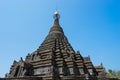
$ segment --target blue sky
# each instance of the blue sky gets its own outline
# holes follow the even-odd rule
[[[19,61],[20,57],[26,58],[24,57],[29,53],[31,53],[38,48],[47,35],[49,31],[49,30],[53,24],[53,14],[56,8],[56,4],[61,17],[60,19],[60,23],[68,39],[72,46],[76,51],[78,50],[80,51],[82,56],[86,56],[90,55],[92,61],[94,65],[98,65],[102,62],[107,71],[107,69],[120,70],[120,61],[119,63],[120,57],[120,0],[0,0],[0,77],[3,77],[5,73],[9,72],[10,67],[12,64],[14,60],[15,60]]]

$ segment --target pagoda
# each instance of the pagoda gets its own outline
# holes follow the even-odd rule
[[[43,80],[87,80],[97,80],[99,73],[101,73],[105,71],[104,67],[95,67],[91,61],[90,57],[85,57],[81,56],[80,52],[78,51],[75,52],[74,50],[68,41],[67,37],[66,37],[62,28],[59,23],[60,15],[57,10],[54,14],[54,23],[45,39],[42,43],[38,48],[38,49],[34,51],[34,52],[27,55],[25,60],[22,59],[22,58],[18,61],[15,60],[12,65],[8,74],[6,74],[6,78],[13,78],[30,77],[41,77],[42,79]]]

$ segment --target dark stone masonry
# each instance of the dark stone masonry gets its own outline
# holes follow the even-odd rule
[[[0,80],[98,80],[98,78],[101,80],[108,80],[106,79],[105,78],[106,72],[102,64],[98,66],[94,66],[89,56],[84,58],[78,50],[76,53],[68,41],[67,37],[66,37],[62,28],[59,23],[60,14],[56,11],[54,15],[54,23],[49,32],[49,33],[43,42],[39,47],[39,48],[32,53],[27,55],[25,60],[24,61],[21,57],[20,61],[14,61],[10,69],[10,71],[7,75],[6,73],[6,78],[1,78]]]

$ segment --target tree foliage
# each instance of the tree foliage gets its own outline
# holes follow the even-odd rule
[[[107,75],[108,78],[119,78],[120,80],[120,70],[118,71],[114,71],[116,70],[109,69]]]

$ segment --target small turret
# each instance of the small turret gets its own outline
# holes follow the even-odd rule
[[[23,62],[23,58],[21,56],[20,58],[20,62]]]

